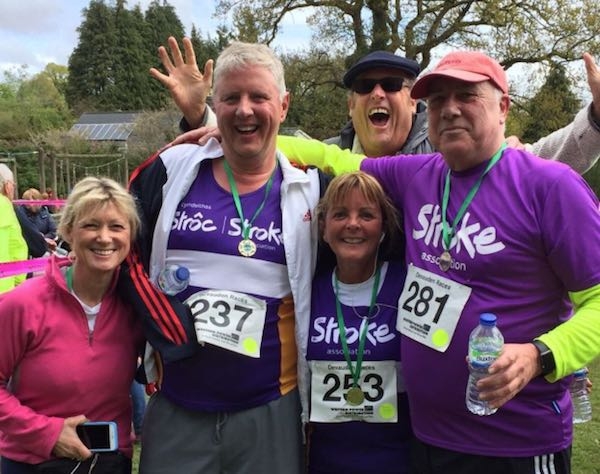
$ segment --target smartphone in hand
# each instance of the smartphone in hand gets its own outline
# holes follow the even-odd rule
[[[118,450],[118,435],[116,423],[111,421],[98,421],[94,422],[87,422],[76,426],[76,431],[78,436],[86,447],[92,452],[106,452]]]

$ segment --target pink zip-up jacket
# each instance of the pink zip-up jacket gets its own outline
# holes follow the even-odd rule
[[[65,418],[82,414],[92,421],[114,421],[118,424],[119,448],[127,457],[132,455],[130,432],[132,412],[130,397],[130,388],[134,375],[138,354],[144,345],[141,329],[130,306],[121,301],[115,291],[116,273],[111,287],[103,299],[93,332],[89,331],[86,316],[80,304],[67,288],[64,276],[53,257],[44,275],[27,281],[3,296],[0,302],[0,455],[15,461],[36,464],[53,458],[52,450],[58,439]]]

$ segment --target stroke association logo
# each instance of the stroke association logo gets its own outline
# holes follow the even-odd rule
[[[478,222],[470,222],[471,214],[466,211],[457,228],[450,247],[454,250],[454,255],[459,256],[464,250],[472,260],[477,255],[487,255],[499,252],[505,248],[505,244],[497,238],[496,228],[492,226],[484,227]],[[441,242],[442,236],[442,222],[440,209],[440,205],[426,204],[421,207],[417,219],[420,227],[412,230],[412,236],[414,240],[423,240],[426,245],[438,248],[442,248]]]
[[[176,210],[171,227],[171,231],[196,232],[201,232],[205,233],[218,232],[219,228],[212,219],[205,217],[201,210],[190,215],[184,210]],[[270,243],[278,246],[282,244],[282,233],[281,229],[272,220],[266,228],[255,226],[250,226],[248,238],[256,241]],[[222,233],[232,237],[242,236],[242,220],[238,217],[230,219],[223,224]],[[249,226],[249,221],[245,219],[245,226]]]

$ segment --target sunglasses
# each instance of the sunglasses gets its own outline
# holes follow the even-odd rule
[[[378,79],[373,79],[369,78],[357,79],[352,83],[351,90],[359,94],[367,94],[371,92],[378,83],[386,93],[397,92],[401,90],[405,86],[403,77],[386,77]]]

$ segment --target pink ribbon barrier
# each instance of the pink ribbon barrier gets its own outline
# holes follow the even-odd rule
[[[63,199],[55,199],[49,200],[51,199],[31,200],[18,199],[11,201],[15,204],[20,205],[36,205],[59,206],[63,206],[67,201]]]
[[[29,273],[38,272],[44,270],[50,257],[40,257],[22,261],[8,262],[0,263],[0,278]],[[58,266],[63,266],[70,263],[69,259],[66,257],[59,257]]]

